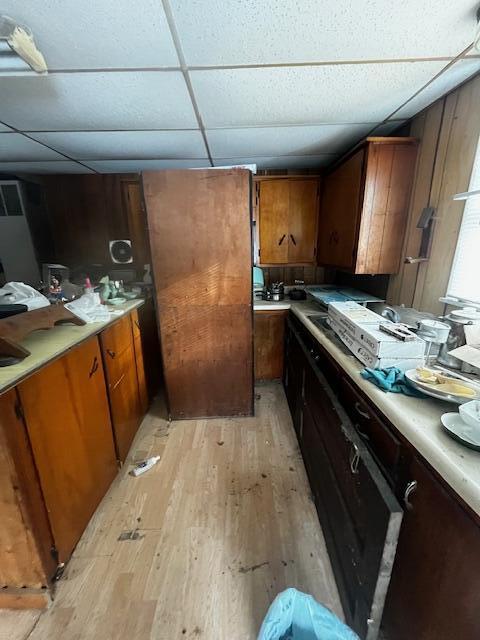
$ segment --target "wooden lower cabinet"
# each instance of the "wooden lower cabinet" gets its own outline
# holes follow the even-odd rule
[[[56,571],[57,563],[51,552],[53,541],[45,505],[25,425],[21,415],[19,402],[16,389],[11,389],[0,396],[0,588],[0,607],[19,607],[26,589],[30,590],[27,607],[46,606],[45,594],[41,592]],[[36,599],[38,604],[34,604],[32,590],[36,590]]]
[[[129,316],[122,319],[125,323],[118,328],[115,324],[103,331],[100,335],[100,340],[106,373],[109,400],[118,461],[124,462],[144,414],[139,387],[139,378],[137,374],[137,363],[132,324]],[[144,381],[141,385],[143,401],[145,404]],[[136,335],[135,341],[141,339]],[[137,344],[137,354],[139,353]]]
[[[403,513],[401,508],[371,455],[359,438],[351,422],[337,400],[325,377],[318,367],[315,349],[310,349],[297,332],[293,324],[289,322],[287,343],[290,347],[290,353],[302,370],[301,396],[296,400],[296,419],[300,424],[297,433],[335,575],[347,622],[361,637],[370,640],[377,638]]]
[[[18,389],[30,441],[49,518],[59,562],[64,562],[68,559],[92,515],[117,473],[117,467],[100,350],[96,335],[55,362],[48,365],[19,385]]]
[[[319,515],[348,624],[363,638],[376,638],[379,623],[381,640],[453,640],[477,640],[480,636],[480,592],[478,588],[480,571],[480,518],[464,508],[460,500],[403,437],[371,403],[344,373],[339,376],[337,366],[295,317],[289,316],[286,335],[285,390]],[[386,595],[383,610],[371,607],[371,595],[374,582]],[[386,533],[386,527],[399,529],[398,544]],[[388,537],[388,543],[379,566],[380,551]]]
[[[408,470],[409,482],[416,482],[415,489],[409,499],[410,508],[406,510],[398,545],[396,558],[383,621],[383,631],[387,640],[403,640],[408,637],[420,640],[472,640],[480,638],[480,527],[443,485],[422,460],[414,455]]]
[[[144,356],[141,331],[139,317],[136,309],[134,310],[131,315],[132,330],[134,349],[138,388],[140,417],[142,418],[147,412],[149,404],[149,398],[144,360]]]
[[[284,366],[284,344],[285,322],[288,311],[282,310],[273,311],[267,310],[265,311],[255,311],[254,316],[254,358],[255,380],[269,380],[282,378]]]

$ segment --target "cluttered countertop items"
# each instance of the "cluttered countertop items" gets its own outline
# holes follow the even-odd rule
[[[22,282],[9,282],[0,288],[0,393],[13,386],[45,364],[86,339],[102,330],[118,318],[143,304],[145,289],[135,283],[127,288],[120,282],[113,282],[106,276],[100,279],[96,289],[87,276],[83,287],[70,282],[68,269],[60,265],[44,265],[43,274],[46,279],[40,291]]]
[[[408,396],[402,393],[387,393],[369,380],[362,377],[361,373],[365,366],[348,348],[329,326],[325,327],[326,312],[321,313],[318,304],[310,300],[303,302],[292,303],[291,310],[319,343],[338,364],[345,373],[379,410],[417,450],[423,457],[474,511],[480,516],[480,460],[478,452],[466,447],[451,437],[442,423],[442,415],[454,412],[458,416],[458,404],[426,396],[419,397]]]

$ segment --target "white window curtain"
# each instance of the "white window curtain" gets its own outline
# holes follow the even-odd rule
[[[462,302],[480,304],[480,195],[474,195],[466,199],[462,221],[451,272],[447,290],[447,297],[457,299]],[[469,187],[469,192],[480,190],[480,139],[479,139]]]

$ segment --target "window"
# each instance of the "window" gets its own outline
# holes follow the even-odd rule
[[[465,206],[447,291],[447,297],[457,299],[463,302],[472,302],[480,305],[480,195],[472,195],[465,200]],[[479,139],[469,187],[469,192],[480,190],[480,139]]]

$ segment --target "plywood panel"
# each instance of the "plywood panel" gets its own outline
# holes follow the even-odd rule
[[[144,193],[147,211],[166,385],[171,415],[179,418],[222,415],[250,414],[253,408],[252,285],[252,260],[250,204],[250,173],[245,170],[200,171],[147,172],[143,174]]]

